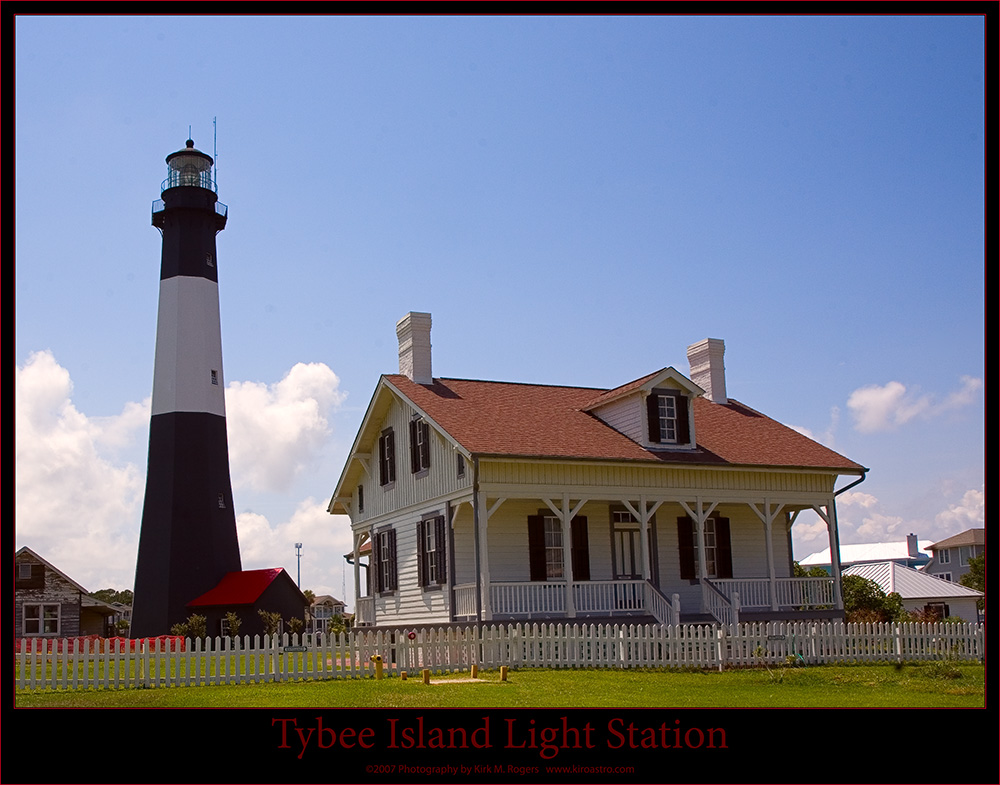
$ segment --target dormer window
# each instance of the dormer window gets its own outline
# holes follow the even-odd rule
[[[690,443],[690,436],[688,406],[688,398],[678,390],[668,389],[653,389],[647,399],[648,434],[650,442],[655,445],[686,445]]]

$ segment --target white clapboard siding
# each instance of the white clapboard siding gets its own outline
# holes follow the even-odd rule
[[[761,667],[786,664],[881,663],[940,660],[983,663],[985,655],[985,628],[982,624],[958,623],[846,624],[838,622],[773,622],[732,625],[532,624],[352,631],[341,635],[291,635],[198,640],[158,639],[135,641],[92,639],[22,639],[15,649],[15,688],[19,690],[50,690],[156,688],[266,682],[365,678],[377,674],[376,658],[380,658],[384,677],[427,669],[433,673],[466,672],[472,667],[617,668],[694,668]]]

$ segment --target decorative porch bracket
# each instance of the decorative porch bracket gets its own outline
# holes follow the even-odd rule
[[[699,582],[705,578],[707,570],[704,541],[704,524],[717,506],[718,502],[712,502],[706,510],[702,498],[697,496],[694,511],[688,503],[682,500],[679,502],[694,522],[695,535],[698,553],[699,575]],[[707,611],[704,592],[702,592],[701,609],[703,613]]]
[[[836,511],[835,500],[831,499],[826,505],[811,504],[812,509],[827,523],[831,560],[831,577],[833,578],[834,606],[837,610],[843,610],[844,606],[843,602],[841,580],[841,567],[839,549],[839,535]]]
[[[765,529],[766,549],[769,582],[768,587],[769,600],[772,611],[778,611],[778,604],[776,588],[776,572],[773,554],[773,546],[772,525],[774,520],[784,508],[784,504],[776,504],[772,510],[770,499],[765,498],[762,512],[755,503],[747,503],[763,523]]]
[[[566,592],[565,605],[567,617],[576,618],[576,612],[574,596],[574,579],[572,557],[572,537],[571,522],[589,499],[581,498],[574,507],[570,509],[570,499],[568,494],[563,494],[561,501],[561,507],[557,507],[551,499],[543,498],[544,502],[560,520],[562,532],[563,562],[566,581]]]
[[[649,540],[648,533],[650,520],[660,506],[665,502],[661,501],[654,501],[649,507],[645,496],[640,496],[638,504],[638,511],[628,499],[622,499],[621,502],[640,525],[640,545],[642,572],[642,578],[647,581],[651,580],[652,574],[652,560],[649,551]]]

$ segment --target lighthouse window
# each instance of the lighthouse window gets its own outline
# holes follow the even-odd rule
[[[214,386],[219,384],[218,379],[218,374],[217,370],[211,370],[211,382]]]
[[[207,253],[206,256],[206,264],[211,267],[214,266],[214,261],[211,253]]]
[[[218,505],[219,509],[225,509],[226,507],[224,494],[219,492],[218,497]]]

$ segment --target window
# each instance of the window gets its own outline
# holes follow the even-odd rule
[[[218,493],[218,509],[226,509],[225,497],[223,493]]]
[[[416,418],[410,421],[411,473],[418,473],[428,470],[430,466],[430,435],[429,424],[421,418]]]
[[[20,562],[18,565],[18,580],[30,580],[32,576],[32,565],[28,562]]]
[[[42,604],[24,604],[23,609],[23,635],[58,635],[60,630],[60,604]]]
[[[387,529],[375,534],[373,545],[376,573],[376,589],[379,594],[393,593],[397,587],[396,534],[395,529]]]
[[[943,620],[949,616],[950,614],[948,605],[944,603],[930,603],[924,606],[924,614],[928,616],[933,616],[939,621]]]
[[[685,445],[690,442],[690,433],[688,417],[688,398],[678,390],[662,390],[654,389],[647,398],[648,440],[653,444],[670,444]]]
[[[418,523],[419,557],[418,565],[420,585],[424,587],[436,587],[446,583],[446,537],[445,516],[437,515],[422,520]]]
[[[934,573],[934,577],[935,577],[952,582],[952,572],[943,572],[941,573]]]
[[[466,473],[466,464],[464,456],[460,453],[456,454],[457,476],[459,478],[464,478]]]
[[[395,479],[395,454],[394,433],[392,428],[388,428],[382,432],[379,441],[379,465],[380,485],[385,486],[394,483]]]
[[[729,518],[714,516],[705,521],[704,542],[707,578],[733,578],[730,527]],[[678,517],[678,549],[680,564],[680,578],[695,581],[699,579],[700,568],[693,520],[687,516]]]
[[[562,527],[560,518],[540,510],[539,514],[528,518],[529,571],[530,581],[563,580],[568,577],[565,563]],[[588,532],[587,518],[583,516],[576,516],[571,523],[571,555],[574,580],[583,581],[590,579]]]
[[[938,558],[940,564],[950,564],[950,549],[943,549],[938,552]]]
[[[364,486],[360,484],[357,488],[357,495],[358,511],[363,513],[364,509]]]
[[[218,377],[218,370],[211,370],[211,383],[216,386],[219,384]]]

